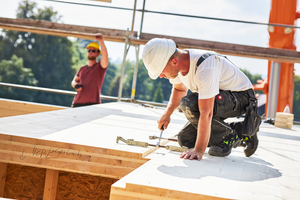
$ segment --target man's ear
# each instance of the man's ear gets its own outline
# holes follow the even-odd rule
[[[172,57],[171,63],[172,65],[176,65],[178,62],[178,60],[175,56],[173,59]]]

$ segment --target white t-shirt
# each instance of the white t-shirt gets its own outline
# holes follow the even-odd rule
[[[208,53],[216,53],[209,51],[195,50],[185,49],[189,51],[190,59],[190,66],[188,74],[184,76],[180,73],[178,75],[175,79],[170,79],[170,84],[177,84],[182,83],[193,92],[198,92],[199,96],[198,99],[206,99],[211,98],[218,94],[219,90],[242,91],[247,90],[253,88],[253,87],[250,81],[244,73],[223,56],[218,56],[212,55],[207,58],[196,68],[197,61],[203,54]]]

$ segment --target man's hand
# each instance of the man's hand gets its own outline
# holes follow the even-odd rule
[[[158,129],[161,130],[162,125],[164,125],[164,129],[167,129],[168,125],[170,122],[170,115],[166,114],[164,114],[158,119],[157,124],[158,122]]]
[[[101,33],[97,33],[96,35],[95,33],[95,37],[98,42],[100,42],[104,41],[103,36]]]
[[[76,88],[77,87],[74,87],[80,83],[80,77],[76,76],[75,77],[72,83],[73,88],[77,91],[81,91],[82,89],[82,87]]]
[[[199,161],[202,159],[203,155],[198,150],[194,149],[194,150],[183,152],[180,156],[180,158],[189,159],[191,160],[196,159]]]

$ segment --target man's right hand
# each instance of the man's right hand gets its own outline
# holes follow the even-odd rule
[[[100,42],[104,41],[103,35],[101,33],[97,33],[96,35],[95,33],[95,37],[98,42]]]
[[[79,85],[80,81],[80,77],[76,76],[74,79],[74,81],[72,83],[73,88],[77,91],[81,91],[82,89],[82,87],[77,87],[77,88],[74,86]]]
[[[164,124],[164,129],[167,129],[168,125],[170,122],[170,115],[166,114],[163,114],[157,121],[158,125],[158,129],[161,130],[161,128]]]

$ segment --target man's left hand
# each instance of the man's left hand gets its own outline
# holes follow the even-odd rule
[[[203,156],[200,152],[200,151],[194,149],[194,150],[187,151],[182,153],[180,156],[180,158],[189,159],[191,160],[196,159],[199,161],[201,160]]]

